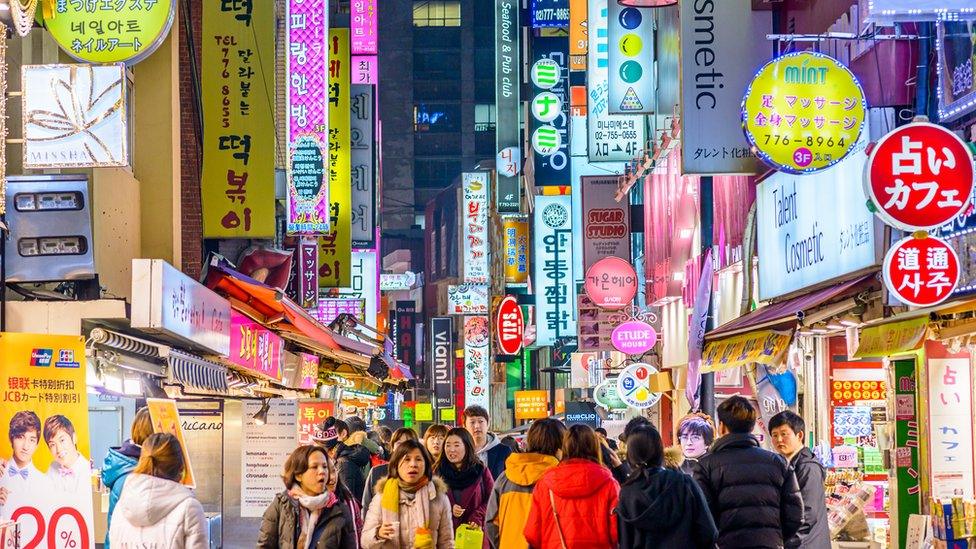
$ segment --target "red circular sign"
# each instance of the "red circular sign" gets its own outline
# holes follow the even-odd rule
[[[627,306],[635,297],[637,289],[637,276],[633,267],[629,262],[617,257],[606,257],[594,263],[587,271],[585,278],[585,292],[592,302],[603,309],[621,309]]]
[[[942,239],[928,236],[921,238],[910,236],[895,243],[886,255],[883,268],[884,279],[887,287],[900,301],[909,305],[922,307],[935,305],[946,300],[957,286],[960,274],[959,260],[955,251]]]
[[[512,296],[506,296],[500,303],[497,310],[496,323],[496,334],[499,347],[499,354],[508,355],[516,355],[522,350],[524,331],[524,317],[516,298]]]
[[[948,223],[965,211],[969,204],[974,181],[974,166],[972,157],[965,143],[951,131],[930,123],[913,123],[901,127],[885,135],[872,150],[866,168],[864,182],[865,193],[877,207],[877,215],[887,224],[906,231],[928,230]]]

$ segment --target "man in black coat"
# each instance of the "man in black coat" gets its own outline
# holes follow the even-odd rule
[[[829,549],[831,545],[825,498],[825,470],[809,448],[804,445],[805,424],[802,418],[794,412],[787,410],[772,416],[768,426],[774,446],[777,452],[786,459],[796,475],[803,501],[804,513],[803,523],[795,536],[786,542],[787,548],[818,549]]]
[[[781,456],[760,448],[758,440],[751,434],[757,419],[757,412],[744,397],[734,396],[729,398],[717,408],[720,438],[716,440],[707,454],[701,458],[694,472],[695,479],[701,487],[719,530],[718,548],[725,549],[765,548],[772,549],[782,548],[799,530],[803,517],[803,505],[795,475]]]

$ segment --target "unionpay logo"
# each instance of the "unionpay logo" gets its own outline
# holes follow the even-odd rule
[[[53,349],[34,348],[36,349],[32,349],[31,356],[30,365],[38,367],[47,367],[51,365],[53,354]]]

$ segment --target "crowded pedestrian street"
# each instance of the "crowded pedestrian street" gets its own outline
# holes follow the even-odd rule
[[[973,549],[976,538],[976,0],[0,0],[0,431],[0,549]]]

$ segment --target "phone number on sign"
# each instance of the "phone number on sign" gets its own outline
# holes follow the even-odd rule
[[[599,131],[594,132],[594,138],[598,140],[608,139],[613,140],[628,139],[632,140],[637,138],[637,133],[635,129],[634,131],[607,131],[603,132]]]
[[[831,137],[815,136],[808,136],[805,138],[793,138],[789,135],[771,134],[765,134],[765,139],[764,144],[776,144],[789,145],[791,144],[811,146],[846,147],[846,138],[841,137],[838,141]]]

